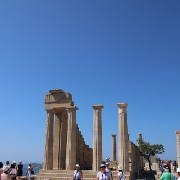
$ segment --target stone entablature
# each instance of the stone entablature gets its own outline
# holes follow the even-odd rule
[[[45,97],[45,110],[53,110],[51,109],[57,110],[61,108],[65,108],[69,107],[74,106],[74,102],[72,100],[72,95],[69,93],[64,92],[62,89],[58,89],[56,90],[49,90],[50,94],[46,94]]]

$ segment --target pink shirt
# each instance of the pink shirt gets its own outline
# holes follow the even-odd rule
[[[1,180],[9,180],[9,175],[4,173],[2,174],[1,175]]]

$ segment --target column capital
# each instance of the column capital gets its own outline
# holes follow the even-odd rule
[[[128,105],[128,103],[116,103],[119,108],[126,108]]]
[[[105,107],[101,104],[96,104],[98,105],[92,105],[93,109],[101,109]]]
[[[112,137],[116,137],[116,134],[112,134]]]
[[[119,107],[119,112],[122,113],[126,113],[126,109],[128,105],[128,103],[117,103],[118,109]]]

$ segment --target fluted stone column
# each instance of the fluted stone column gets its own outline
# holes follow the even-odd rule
[[[72,107],[68,108],[68,123],[67,138],[66,155],[66,170],[73,170],[75,166],[76,162],[76,110],[79,109],[75,107]]]
[[[94,110],[93,125],[93,170],[97,171],[99,168],[99,167],[102,162],[102,110],[103,106],[100,104],[98,105],[94,105],[92,106]]]
[[[59,159],[60,157],[60,169],[65,169],[66,167],[66,154],[67,138],[67,132],[68,118],[67,111],[64,111],[61,115],[61,131],[60,138],[61,136],[60,147],[61,147],[60,151],[61,153]]]
[[[122,167],[124,171],[129,171],[129,150],[128,129],[127,120],[127,116],[126,107],[129,105],[126,103],[117,103],[118,109],[118,160],[119,166],[121,166]]]
[[[65,169],[66,150],[67,130],[67,116],[66,111],[62,111],[61,113],[57,113],[55,116],[54,131],[54,137],[53,160],[53,169]]]
[[[54,117],[54,113],[50,112],[47,111],[46,126],[45,144],[44,152],[44,156],[43,169],[47,170],[51,170],[53,167],[53,131]]]
[[[178,163],[178,167],[180,167],[180,130],[179,130],[177,131],[176,132],[176,139],[177,143],[176,141],[177,147],[177,157]]]
[[[60,163],[59,159],[60,153],[60,137],[61,121],[61,114],[59,113],[60,114],[55,114],[54,130],[54,138],[53,153],[53,169],[60,169],[59,163]]]
[[[112,134],[112,161],[116,161],[116,134]]]

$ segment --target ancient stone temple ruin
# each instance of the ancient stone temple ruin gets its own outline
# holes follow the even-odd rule
[[[46,132],[45,143],[44,156],[43,169],[49,170],[56,169],[61,169],[72,170],[77,162],[81,163],[82,168],[88,168],[92,167],[92,148],[86,145],[83,137],[76,122],[76,112],[77,108],[72,100],[72,96],[70,93],[66,93],[62,90],[50,90],[50,94],[45,95],[45,110],[47,111],[46,126]]]
[[[47,113],[46,122],[45,145],[44,152],[44,156],[43,169],[39,172],[38,177],[56,179],[54,178],[68,179],[72,179],[73,170],[76,163],[80,164],[82,171],[83,169],[84,178],[87,180],[91,180],[95,178],[100,165],[102,162],[102,122],[103,124],[102,115],[103,104],[92,105],[93,111],[94,112],[93,119],[93,148],[91,148],[86,144],[79,128],[76,122],[76,110],[79,110],[74,104],[71,94],[59,89],[55,90],[49,90],[50,94],[45,95],[45,109]],[[121,166],[126,174],[126,179],[131,179],[134,173],[143,168],[143,163],[142,158],[139,154],[139,149],[134,143],[129,140],[128,126],[127,119],[127,103],[117,103],[118,111],[118,159],[116,159],[116,134],[112,134],[112,158],[111,165],[116,166]],[[114,177],[117,175],[117,171],[113,171]],[[139,134],[138,138],[142,138],[142,134]],[[84,169],[90,169],[87,171]]]

